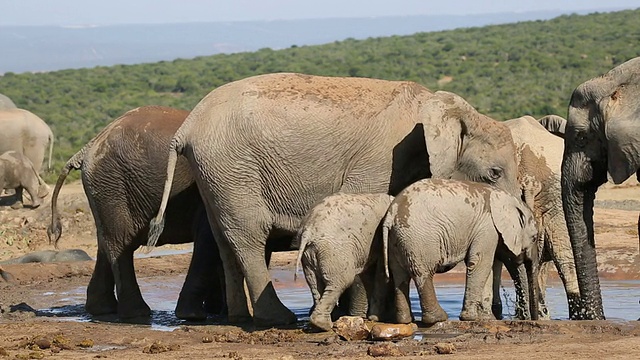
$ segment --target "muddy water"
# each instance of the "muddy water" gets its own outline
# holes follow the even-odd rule
[[[173,312],[177,298],[184,280],[184,276],[145,278],[139,279],[140,285],[144,298],[153,310],[152,318],[139,322],[158,330],[172,330],[185,322],[175,318]],[[602,280],[601,284],[605,313],[610,320],[637,320],[640,316],[640,281],[635,280],[623,281],[612,281]],[[39,310],[37,315],[55,317],[62,320],[76,321],[118,322],[117,317],[90,317],[83,309],[86,287],[79,287],[60,292],[50,292],[43,294],[48,300],[52,307]],[[297,282],[293,282],[293,275],[291,271],[275,270],[272,273],[276,290],[283,303],[297,315],[300,320],[307,320],[309,310],[312,304],[311,295],[303,278],[298,278]],[[447,283],[437,285],[436,292],[441,305],[447,312],[451,320],[457,320],[461,309],[464,290],[464,283]],[[560,282],[550,282],[547,291],[547,301],[552,319],[563,320],[568,319],[568,310],[564,290]],[[514,313],[513,303],[515,297],[511,283],[505,282],[501,295],[505,313]],[[412,309],[418,321],[420,318],[420,310],[418,297],[414,287],[411,291]],[[207,324],[219,323],[219,319],[208,319]]]

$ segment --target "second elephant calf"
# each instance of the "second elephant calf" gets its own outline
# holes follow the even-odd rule
[[[299,242],[299,252],[296,264],[296,274],[300,263],[302,263],[306,280],[311,290],[314,303],[310,319],[311,324],[320,329],[328,331],[332,328],[331,313],[342,293],[352,285],[358,276],[364,274],[360,278],[367,294],[367,298],[375,299],[381,297],[372,294],[376,290],[374,282],[376,264],[382,247],[379,231],[379,225],[393,199],[389,194],[354,194],[338,193],[325,198],[310,210],[298,231],[295,242]],[[384,291],[382,285],[379,290]]]

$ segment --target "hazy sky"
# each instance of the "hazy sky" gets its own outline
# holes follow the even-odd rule
[[[565,10],[569,13],[573,11],[612,8],[627,8],[634,9],[640,7],[640,0],[450,0],[253,0],[0,0],[0,25],[67,25],[143,23],[191,22],[291,19],[338,17],[363,17],[393,15],[471,14],[522,11],[551,10]]]

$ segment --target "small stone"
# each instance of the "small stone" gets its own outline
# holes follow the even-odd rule
[[[339,335],[338,337],[335,333],[334,335],[328,337],[319,342],[318,345],[324,345],[324,346],[332,344],[338,341],[339,339]]]
[[[411,336],[414,334],[417,329],[417,326],[414,322],[409,324],[377,324],[372,327],[371,332],[371,340],[394,340]]]
[[[0,356],[5,357],[9,356],[9,354],[5,348],[1,347],[0,348]]]
[[[383,343],[376,344],[369,347],[367,353],[368,355],[373,357],[394,356],[405,356],[404,352],[395,344],[390,342],[385,342]]]
[[[202,339],[202,343],[209,343],[213,342],[213,338],[209,336],[203,336]]]
[[[454,344],[452,343],[436,343],[434,346],[436,353],[441,354],[452,354],[456,352],[456,348]]]
[[[363,318],[359,317],[351,316],[344,316],[335,321],[333,327],[334,331],[342,338],[348,341],[359,340],[364,340],[369,337],[370,331]]]
[[[47,349],[51,347],[51,342],[47,339],[43,338],[39,338],[34,342],[38,347],[40,349]]]
[[[43,352],[39,351],[33,351],[35,352],[30,352],[28,356],[28,359],[43,359],[44,357],[45,356]]]

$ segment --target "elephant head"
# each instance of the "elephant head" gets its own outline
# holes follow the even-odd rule
[[[516,150],[511,133],[507,126],[477,112],[471,105],[458,95],[444,91],[438,91],[424,104],[422,118],[426,119],[425,132],[426,142],[432,176],[436,178],[450,178],[460,180],[467,180],[491,184],[506,191],[515,196],[519,196],[520,192],[517,177],[517,170]]]
[[[526,299],[526,304],[522,304],[524,312],[527,307],[530,315],[521,317],[537,320],[539,303],[538,284],[538,250],[536,239],[538,232],[533,213],[524,203],[517,198],[501,192],[492,192],[490,198],[491,217],[495,227],[500,235],[501,243],[498,247],[496,255],[506,266],[513,279],[517,291],[521,293],[519,299]]]
[[[563,208],[573,249],[582,304],[582,314],[584,319],[604,319],[597,268],[593,227],[593,205],[596,191],[600,185],[607,181],[607,170],[615,184],[620,184],[640,168],[640,102],[637,98],[640,94],[640,56],[621,64],[603,75],[584,82],[575,89],[571,97],[565,134],[565,145],[561,176]]]

